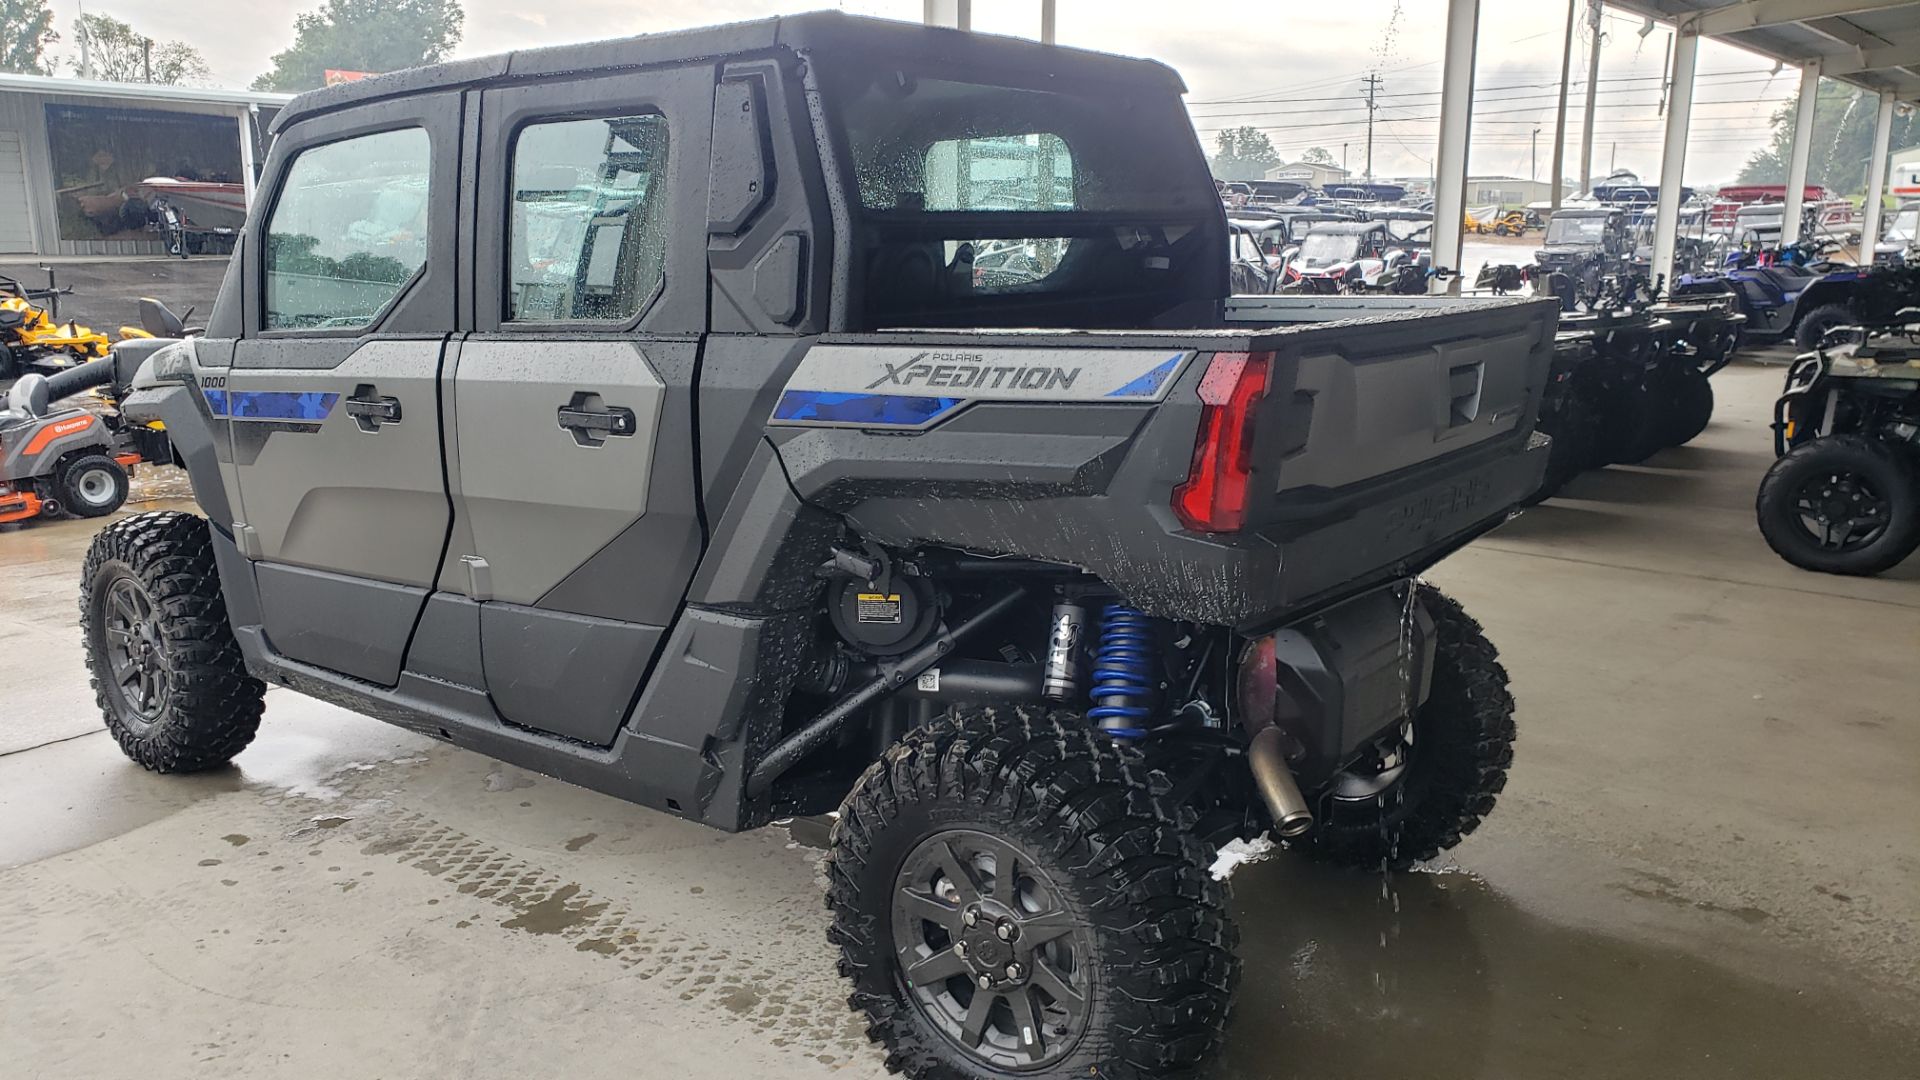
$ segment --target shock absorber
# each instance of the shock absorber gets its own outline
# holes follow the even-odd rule
[[[1116,738],[1137,738],[1146,735],[1156,693],[1156,667],[1158,660],[1153,620],[1136,609],[1117,603],[1104,607],[1100,641],[1095,658],[1089,695],[1095,705],[1087,715],[1101,730]]]

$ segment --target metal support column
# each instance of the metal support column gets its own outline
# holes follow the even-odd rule
[[[1040,41],[1045,44],[1054,44],[1056,40],[1056,0],[1041,0],[1041,22]]]
[[[925,25],[954,27],[963,30],[970,30],[972,0],[923,0],[923,21]]]
[[[1590,195],[1592,188],[1592,156],[1597,88],[1601,54],[1602,34],[1602,0],[1590,0],[1588,24],[1591,41],[1581,145],[1582,192]]]
[[[1462,262],[1463,229],[1479,7],[1479,0],[1448,0],[1438,149],[1435,164],[1432,266],[1459,272]],[[1430,283],[1430,292],[1458,292],[1461,280],[1456,276],[1446,283],[1435,277]]]
[[[1668,104],[1657,203],[1653,259],[1649,272],[1655,282],[1671,286],[1690,116],[1693,99],[1699,37],[1683,26],[1673,47],[1670,98]]]
[[[1856,261],[1863,265],[1870,264],[1880,235],[1889,149],[1895,103],[1894,96],[1888,92],[1882,92],[1871,146],[1860,248]]]
[[[1550,208],[1555,211],[1560,210],[1563,196],[1562,181],[1565,174],[1566,113],[1570,78],[1570,63],[1576,5],[1576,0],[1568,0],[1566,24],[1563,43],[1563,56],[1559,89],[1550,180]]]
[[[1813,124],[1815,116],[1820,75],[1818,64],[1811,64],[1803,68],[1796,108],[1795,126],[1787,172],[1780,246],[1787,247],[1800,239],[1803,198],[1807,180]]]

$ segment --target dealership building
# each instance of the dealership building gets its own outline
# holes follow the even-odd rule
[[[155,204],[173,205],[191,228],[195,246],[219,250],[228,244],[252,197],[258,164],[264,157],[271,119],[291,95],[0,74],[0,255],[134,255],[164,252],[155,221]]]

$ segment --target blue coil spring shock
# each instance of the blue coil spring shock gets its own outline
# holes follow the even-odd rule
[[[1108,604],[1103,611],[1103,624],[1089,692],[1094,705],[1087,715],[1107,734],[1125,739],[1145,736],[1155,694],[1157,651],[1153,621],[1140,611],[1121,604]]]

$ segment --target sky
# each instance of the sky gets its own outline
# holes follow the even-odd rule
[[[1430,174],[1437,120],[1445,3],[1437,0],[1058,0],[1058,43],[1160,59],[1182,72],[1197,130],[1210,151],[1218,129],[1248,123],[1267,131],[1285,159],[1318,145],[1359,173],[1365,168],[1366,116],[1361,80],[1371,71],[1381,78],[1372,154],[1376,176],[1413,176]],[[1471,174],[1545,177],[1549,174],[1565,9],[1557,0],[1482,0]],[[827,7],[918,22],[923,0],[573,0],[532,5],[523,0],[465,0],[465,36],[456,56],[681,28]],[[1797,88],[1797,75],[1753,54],[1711,41],[1701,44],[1685,180],[1693,185],[1730,181],[1750,154],[1768,141],[1768,117]],[[320,6],[317,0],[95,0],[88,10],[109,12],[159,41],[175,36],[201,49],[219,86],[245,87],[291,39],[294,15]],[[1593,168],[1597,178],[1615,167],[1636,171],[1651,182],[1659,174],[1663,123],[1658,112],[1669,29],[1659,25],[1642,38],[1643,21],[1610,11],[1604,21]],[[1038,0],[974,0],[974,30],[1038,36]],[[1577,26],[1566,169],[1576,179],[1587,45],[1583,27]],[[76,0],[54,0],[66,51]]]

